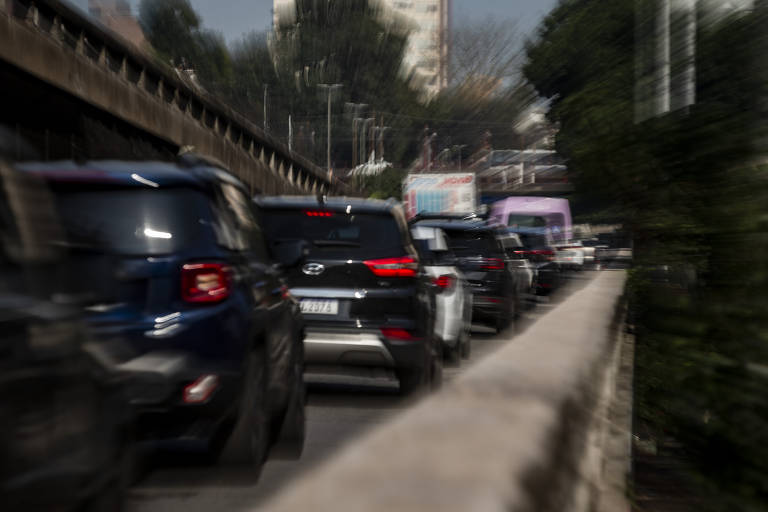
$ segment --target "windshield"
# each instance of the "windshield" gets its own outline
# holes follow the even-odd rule
[[[303,210],[264,210],[262,219],[269,244],[273,246],[282,242],[294,240],[306,240],[309,244],[311,253],[327,258],[352,256],[357,258],[396,256],[404,254],[403,239],[395,219],[391,215],[381,214],[349,214],[333,212],[325,212],[321,215]]]
[[[502,253],[499,244],[492,232],[488,231],[472,230],[446,230],[449,246],[452,252],[458,256],[479,256],[496,255]]]
[[[210,222],[211,217],[205,196],[201,193],[190,189],[104,189],[98,188],[90,189],[61,187],[56,190],[57,206],[65,227],[67,244],[74,248],[132,255],[156,255],[174,252],[195,245],[207,232],[212,238],[213,234]]]

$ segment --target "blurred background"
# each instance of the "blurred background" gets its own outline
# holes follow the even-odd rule
[[[11,172],[21,162],[113,160],[170,162],[187,149],[214,157],[242,181],[248,194],[322,194],[405,201],[410,218],[423,209],[414,207],[407,179],[417,175],[472,174],[477,212],[511,196],[567,198],[573,218],[572,240],[608,251],[628,269],[628,327],[636,339],[632,435],[634,456],[628,494],[636,510],[766,510],[768,495],[768,189],[768,2],[761,0],[445,0],[0,0],[4,50],[0,50],[0,156],[3,162],[3,291],[16,326],[37,325],[40,303],[57,303],[54,324],[76,338],[78,301],[53,301],[65,262],[52,199],[38,181]],[[93,428],[95,415],[109,415],[111,460],[126,461],[132,420],[111,409],[119,392],[119,376],[93,346],[73,377],[53,372],[74,387],[67,400],[99,392],[101,409],[82,413],[81,433]],[[56,364],[81,352],[55,355]],[[617,253],[631,248],[631,260]]]

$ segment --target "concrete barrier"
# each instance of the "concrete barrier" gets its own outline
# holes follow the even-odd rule
[[[302,510],[343,512],[374,511],[542,511],[629,510],[622,486],[628,464],[628,429],[611,423],[611,418],[629,416],[616,413],[617,382],[627,386],[619,371],[622,366],[621,303],[625,272],[604,272],[536,322],[530,329],[475,365],[450,385],[342,450],[338,455],[297,481],[265,505],[262,509],[276,512]],[[629,408],[625,393],[620,409]]]

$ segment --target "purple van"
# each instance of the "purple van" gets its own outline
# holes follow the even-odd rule
[[[569,241],[572,236],[572,222],[568,199],[543,197],[510,197],[492,204],[491,219],[506,226],[513,231],[530,232],[536,230],[549,231],[555,243],[563,243]]]

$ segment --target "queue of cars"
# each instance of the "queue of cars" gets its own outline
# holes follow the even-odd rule
[[[301,456],[305,435],[305,372],[315,367],[350,367],[388,371],[397,378],[403,395],[433,389],[441,385],[444,361],[456,365],[471,354],[471,325],[482,322],[500,331],[516,321],[533,294],[550,294],[560,283],[564,266],[549,232],[461,215],[418,215],[408,221],[399,202],[323,196],[250,197],[245,186],[218,163],[188,154],[175,163],[102,161],[29,163],[1,166],[7,208],[0,210],[4,268],[31,269],[5,274],[0,287],[0,322],[4,326],[0,407],[3,417],[4,452],[13,455],[0,464],[0,494],[13,497],[10,510],[32,508],[26,498],[45,496],[36,491],[53,485],[62,495],[50,494],[57,502],[108,503],[103,510],[115,510],[132,473],[134,445],[138,442],[202,445],[202,457],[210,463],[246,465],[256,475],[270,452],[294,458]],[[34,448],[42,440],[26,435],[42,411],[83,410],[65,429],[42,429],[46,446],[62,445],[56,454],[90,462],[72,467],[63,464],[50,474],[38,470],[52,459]],[[74,480],[100,482],[84,490],[70,484]],[[33,193],[24,200],[22,181]],[[25,435],[31,443],[12,443]],[[52,411],[45,421],[59,421]]]

